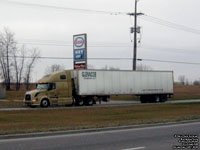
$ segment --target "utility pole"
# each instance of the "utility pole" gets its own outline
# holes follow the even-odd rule
[[[134,16],[134,27],[133,28],[134,38],[133,53],[133,68],[131,68],[135,71],[136,70],[137,56],[137,33],[140,33],[140,28],[137,27],[137,16],[140,15],[145,15],[142,13],[137,13],[137,4],[139,0],[135,0],[135,12],[133,13],[128,13],[128,15],[133,16]]]
[[[137,4],[138,0],[135,0],[135,7],[134,22],[134,39],[133,54],[133,69],[135,72],[136,68],[137,56]]]

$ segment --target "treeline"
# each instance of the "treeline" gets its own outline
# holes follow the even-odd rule
[[[184,85],[198,85],[199,87],[200,83],[200,79],[197,79],[193,81],[189,81],[186,77],[185,75],[181,75],[178,77],[178,81],[180,81],[177,83]]]
[[[0,77],[4,84],[6,88],[6,90],[10,90],[11,88],[11,83],[15,83],[15,86],[16,90],[19,90],[22,82],[26,84],[26,89],[29,89],[31,79],[32,71],[37,61],[40,56],[40,52],[37,48],[33,48],[29,49],[25,45],[19,46],[16,41],[14,33],[9,30],[10,29],[5,28],[1,33],[0,31]]]

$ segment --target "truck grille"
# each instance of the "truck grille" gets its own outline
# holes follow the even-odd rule
[[[25,100],[29,100],[27,101],[31,100],[31,95],[30,94],[26,94],[25,96]]]

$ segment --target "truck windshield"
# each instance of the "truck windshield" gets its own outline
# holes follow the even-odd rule
[[[37,89],[40,90],[44,90],[42,89],[47,90],[48,88],[48,84],[37,84]]]

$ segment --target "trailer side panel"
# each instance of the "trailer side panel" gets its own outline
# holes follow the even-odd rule
[[[161,94],[173,94],[173,72],[167,71],[112,71],[90,70],[78,70],[77,73],[78,87],[77,91],[78,95],[115,95],[132,94],[136,95]]]

